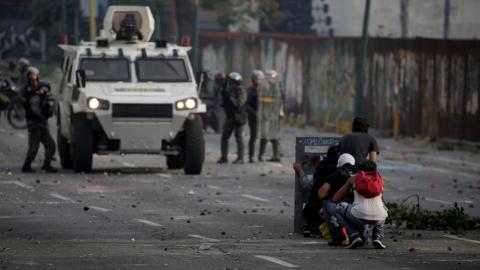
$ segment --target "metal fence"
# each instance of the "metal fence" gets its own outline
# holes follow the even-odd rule
[[[373,128],[391,131],[395,136],[418,136],[432,138],[450,138],[480,142],[480,42],[475,40],[463,41],[451,41],[424,39],[400,39],[370,38],[366,67],[366,77],[364,94],[362,100],[362,113],[369,118]],[[352,38],[323,38],[311,36],[271,34],[200,33],[200,60],[202,71],[240,71],[247,79],[252,69],[276,69],[281,76],[286,96],[286,113],[305,116],[308,123],[327,130],[348,131],[353,112],[355,93],[355,69],[359,40]]]

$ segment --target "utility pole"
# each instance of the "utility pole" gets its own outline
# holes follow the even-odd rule
[[[400,4],[401,12],[400,18],[401,26],[401,37],[403,38],[407,38],[408,36],[408,26],[409,14],[408,12],[409,0],[401,0]]]
[[[356,87],[356,92],[354,112],[355,116],[359,115],[361,111],[361,102],[363,97],[364,77],[364,68],[368,45],[368,28],[369,22],[370,4],[371,0],[366,0],[365,8],[364,12],[363,25],[361,45],[360,53],[359,58],[357,62]]]
[[[66,19],[67,15],[66,0],[62,0],[61,5],[61,35],[66,35],[67,33],[67,24]]]
[[[89,21],[90,39],[91,41],[95,41],[96,37],[96,30],[95,11],[95,0],[89,0]]]
[[[450,0],[445,0],[444,9],[444,35],[443,35],[445,40],[449,38],[450,19],[450,13],[451,5]]]
[[[193,0],[193,14],[194,18],[193,22],[192,41],[192,63],[194,71],[195,72],[199,71],[198,70],[198,48],[199,44],[198,37],[198,16],[199,4],[199,0]]]

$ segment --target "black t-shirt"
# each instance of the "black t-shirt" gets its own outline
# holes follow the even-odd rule
[[[346,153],[351,154],[355,159],[356,164],[361,164],[366,161],[367,156],[371,152],[375,152],[379,153],[378,145],[376,141],[370,134],[364,133],[355,132],[346,135],[342,138],[339,144],[338,151],[339,155]]]
[[[328,193],[327,198],[330,199],[334,196],[337,191],[344,185],[349,178],[349,177],[355,173],[356,169],[354,166],[348,166],[348,165],[341,168],[338,168],[336,172],[327,177],[326,182],[326,183],[330,184],[330,190]],[[354,195],[352,190],[350,190],[345,196],[343,200],[349,202],[353,202]]]
[[[318,195],[318,191],[321,187],[326,181],[327,177],[336,172],[337,168],[336,167],[336,160],[334,159],[325,159],[321,161],[320,162],[317,167],[313,176],[313,183],[310,194],[309,199],[310,202],[317,201],[319,201]]]

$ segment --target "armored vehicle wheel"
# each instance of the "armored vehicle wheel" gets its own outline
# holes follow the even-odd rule
[[[71,137],[71,147],[70,147],[72,156],[73,170],[76,172],[90,172],[92,168],[93,150],[93,134],[90,122],[82,115],[76,115],[72,117],[71,128],[72,126]]]
[[[58,126],[57,135],[57,140],[58,150],[60,158],[60,161],[62,168],[67,169],[71,169],[72,167],[72,159],[70,149],[70,145],[65,137],[61,135],[61,128],[62,127]]]
[[[193,120],[187,119],[184,125],[184,150],[183,150],[185,158],[184,170],[186,174],[200,174],[202,170],[204,160],[205,152],[205,145],[203,128],[203,124],[199,115],[195,115],[195,117]]]
[[[184,167],[185,161],[184,156],[181,154],[177,155],[167,155],[166,157],[167,165],[168,169],[180,169]]]

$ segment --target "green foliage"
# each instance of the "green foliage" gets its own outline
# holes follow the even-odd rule
[[[41,0],[33,0],[31,5],[32,15],[33,16],[32,20],[34,25],[39,28],[47,30],[50,30],[58,27],[59,22],[61,19],[61,1]]]
[[[257,1],[257,8],[255,9],[254,5],[251,1],[235,0],[201,0],[201,7],[205,10],[214,11],[217,15],[219,24],[225,27],[234,23],[241,21],[246,16],[256,19],[259,19],[262,24],[271,29],[280,23],[281,23],[284,18],[284,14],[278,10],[277,4],[275,0],[261,0]]]
[[[463,207],[459,207],[456,203],[453,208],[445,209],[441,211],[434,211],[434,212],[423,209],[418,205],[414,206],[412,205],[392,203],[386,203],[389,212],[389,216],[386,223],[395,225],[397,227],[404,226],[408,229],[433,230],[445,230],[457,233],[466,230],[480,229],[480,218],[474,218],[465,213]]]

